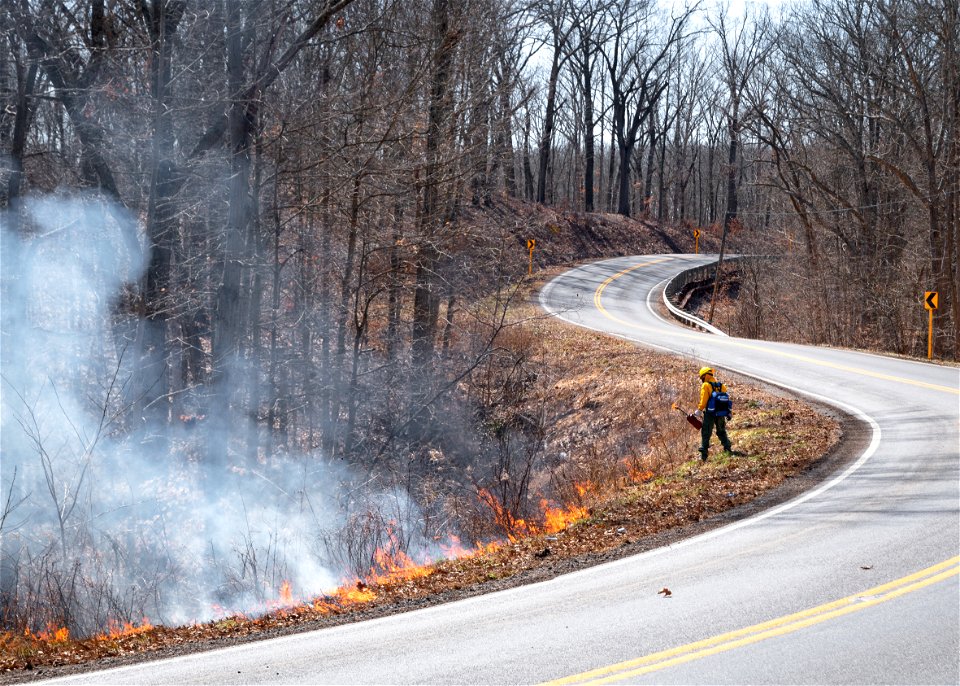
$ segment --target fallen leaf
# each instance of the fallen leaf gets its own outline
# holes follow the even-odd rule
[[[665,597],[669,597],[673,594],[672,593],[669,589],[670,588],[663,587],[657,594],[661,594]]]
[[[862,565],[860,568],[860,569],[865,570],[869,570],[873,569],[873,567],[872,565],[868,566]]]

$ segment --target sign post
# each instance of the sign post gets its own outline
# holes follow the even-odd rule
[[[924,307],[928,310],[929,314],[928,343],[928,359],[932,359],[933,347],[933,326],[934,312],[938,307],[938,291],[926,291],[924,299]]]
[[[699,245],[700,229],[694,229],[693,234],[695,241],[695,254],[699,254]]]
[[[535,239],[527,239],[527,247],[529,251],[529,263],[528,274],[532,274],[532,259],[533,253],[535,246]]]

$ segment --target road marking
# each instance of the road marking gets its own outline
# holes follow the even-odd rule
[[[862,368],[820,360],[796,353],[792,353],[733,339],[717,337],[713,339],[716,344],[763,352],[815,365],[888,381],[897,382],[960,396],[960,387],[949,387],[886,374]],[[673,259],[668,257],[645,262],[624,269],[608,278],[597,287],[594,296],[595,307],[608,319],[636,330],[649,331],[651,327],[636,324],[618,317],[606,310],[601,301],[603,292],[614,281],[637,269]],[[675,336],[693,339],[703,337],[700,333],[685,332],[681,330]]]
[[[602,294],[606,287],[617,279],[631,272],[644,267],[673,260],[675,258],[669,257],[656,259],[638,264],[625,269],[606,279],[596,290],[594,296],[595,307],[605,316],[615,321],[626,323],[609,314],[603,306],[601,302]]]
[[[942,392],[960,395],[960,387],[954,388],[881,373],[861,368],[819,360],[802,355],[776,350],[771,350],[765,347],[737,342],[736,347],[773,353],[779,356],[797,360],[821,366],[888,381],[898,382]]]
[[[774,637],[786,634],[890,600],[960,574],[959,557],[896,581],[832,603],[685,646],[558,680],[549,684],[606,683],[628,679]],[[836,478],[799,498],[755,516],[709,533],[683,541],[677,547],[728,532],[785,511],[831,488],[857,470],[878,448],[881,431],[876,422],[862,411],[834,400],[806,392],[801,393],[841,407],[869,423],[873,430],[871,444],[857,461]],[[606,279],[595,291],[594,302],[598,310],[607,318],[625,325],[634,330],[659,331],[654,328],[619,319],[604,308],[602,301],[603,292],[613,281],[637,269],[670,259],[665,258],[645,262],[629,267]],[[864,369],[842,366],[810,359],[812,363],[835,367],[853,373],[882,378],[955,394],[960,392],[953,388],[870,372]],[[551,283],[541,294],[542,307],[558,318],[579,326],[636,341],[629,335],[615,333],[566,317],[547,306],[545,297],[551,289]],[[713,343],[724,343],[782,354],[775,350],[714,338]],[[679,330],[675,336],[701,340],[703,335]],[[676,354],[675,350],[639,339],[646,345]],[[799,359],[808,359],[789,353],[781,353]],[[658,549],[647,554],[659,553],[666,549]]]
[[[845,469],[841,474],[796,498],[752,516],[703,534],[685,539],[674,545],[655,549],[640,555],[647,556],[660,554],[666,551],[697,544],[701,541],[724,535],[741,528],[746,527],[779,515],[817,497],[845,480],[860,469],[878,450],[881,438],[881,430],[879,424],[869,415],[860,409],[836,399],[797,388],[791,388],[793,392],[838,408],[856,417],[869,426],[871,431],[870,443],[856,461]],[[541,306],[555,317],[570,324],[645,345],[672,355],[680,354],[676,349],[620,333],[612,332],[607,329],[596,327],[566,316],[551,309],[547,303],[547,298],[555,282],[562,277],[556,277],[541,293],[540,298]],[[726,369],[739,373],[744,376],[777,386],[784,386],[775,380],[726,365]],[[692,334],[685,334],[679,329],[676,335],[680,336],[687,335],[691,338],[696,337]],[[623,272],[624,273],[643,265],[638,265]],[[633,326],[639,330],[644,327]],[[664,320],[654,313],[658,319]],[[613,278],[606,280],[612,282]]]
[[[868,608],[925,588],[931,585],[960,575],[960,555],[896,580],[829,603],[710,638],[645,656],[548,682],[543,686],[568,686],[574,684],[599,684],[614,683],[738,648],[787,634]]]

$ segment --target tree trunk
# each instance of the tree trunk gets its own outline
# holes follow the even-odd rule
[[[553,132],[555,124],[557,83],[559,76],[561,60],[561,46],[559,41],[555,41],[552,61],[548,84],[548,90],[545,111],[544,127],[541,138],[539,156],[539,172],[536,201],[544,205],[547,201],[547,180],[550,167],[550,160]]]
[[[421,214],[421,242],[416,260],[413,313],[412,350],[414,370],[414,414],[425,403],[432,384],[434,348],[439,306],[436,277],[440,254],[437,234],[443,219],[440,205],[442,168],[441,159],[442,137],[447,130],[452,108],[449,85],[457,32],[450,29],[450,0],[434,0],[432,14],[434,48],[433,67],[430,83],[430,93],[426,147],[426,163]]]
[[[618,148],[620,161],[620,165],[618,179],[618,200],[617,213],[627,217],[631,215],[630,194],[630,180],[631,176],[630,163],[632,148],[625,143],[619,143]]]
[[[653,188],[653,172],[655,165],[655,160],[657,137],[655,118],[651,116],[648,122],[647,138],[648,144],[646,166],[644,177],[644,187],[643,196],[644,205],[647,209],[652,198]]]
[[[946,3],[944,18],[945,51],[943,57],[943,81],[946,93],[945,102],[945,114],[947,138],[946,162],[944,179],[945,223],[946,260],[949,303],[953,329],[953,360],[960,358],[960,256],[957,251],[960,238],[960,63],[960,53],[957,40],[949,40],[960,33],[960,7],[955,3]]]
[[[320,392],[320,415],[324,423],[322,438],[322,448],[327,455],[332,455],[334,450],[334,428],[339,418],[336,413],[333,397],[336,391],[333,386],[334,371],[331,350],[331,333],[332,327],[330,307],[329,303],[332,297],[329,284],[331,271],[329,261],[332,254],[332,241],[331,237],[333,221],[331,208],[332,196],[332,180],[329,175],[325,175],[321,200],[322,214],[320,257],[319,319],[323,328],[320,353],[320,374],[322,385]]]
[[[594,189],[595,159],[593,130],[594,122],[592,83],[589,54],[584,56],[584,63],[582,67],[582,83],[584,102],[584,211],[589,213],[594,211]]]
[[[153,112],[152,160],[150,193],[147,212],[147,230],[150,241],[150,260],[143,286],[144,316],[138,327],[138,352],[140,356],[134,388],[138,405],[134,415],[148,421],[167,423],[171,420],[172,405],[170,391],[174,378],[171,321],[177,299],[172,281],[176,234],[175,194],[178,187],[174,158],[174,133],[169,104],[171,75],[171,47],[181,15],[167,0],[153,0],[149,8],[143,7],[151,38],[150,71]]]
[[[281,302],[281,279],[282,273],[281,250],[281,218],[279,208],[279,183],[275,183],[274,188],[272,265],[270,350],[269,373],[270,395],[267,414],[268,440],[267,450],[272,453],[274,448],[280,398],[279,379],[280,370],[279,341],[280,333],[279,329]]]
[[[529,148],[529,144],[531,124],[531,115],[529,107],[526,110],[524,123],[523,154],[523,169],[524,181],[525,199],[530,200],[534,198],[534,178],[530,159],[531,157]]]
[[[659,163],[658,170],[658,191],[657,222],[662,225],[665,219],[666,201],[666,148],[667,130],[664,130],[660,137]]]
[[[50,44],[25,17],[21,17],[24,21],[25,40],[31,58],[40,63],[65,110],[81,143],[81,175],[92,176],[103,192],[114,201],[121,202],[118,184],[104,154],[107,149],[105,131],[84,114],[92,84],[88,82],[97,77],[99,61],[103,59],[103,49],[95,35],[90,41],[96,48],[87,65],[87,71],[82,75],[78,72],[79,66],[75,61],[68,61],[64,53]],[[93,14],[99,7],[102,13],[102,0],[93,3]],[[103,28],[102,24],[92,23],[92,27]],[[89,74],[91,78],[81,78]]]
[[[729,128],[730,137],[727,172],[727,205],[722,230],[719,254],[714,280],[714,286],[709,313],[707,321],[712,324],[722,275],[722,267],[726,241],[731,224],[737,217],[737,171],[738,139],[737,124],[731,123]]]
[[[507,193],[511,197],[516,197],[518,192],[515,168],[515,157],[513,143],[513,114],[510,102],[510,89],[505,85],[501,83],[500,92],[500,105],[501,125],[498,130],[499,141],[498,150],[500,157],[500,163],[503,168]]]
[[[223,271],[216,298],[217,306],[213,340],[214,378],[217,388],[219,407],[226,413],[235,402],[237,394],[237,383],[242,376],[238,367],[244,310],[241,290],[244,249],[250,224],[249,207],[251,157],[250,150],[255,112],[254,103],[238,99],[231,106],[229,116],[229,135],[231,155],[231,176],[229,184],[229,206],[224,248]],[[243,60],[241,34],[241,8],[239,2],[228,2],[226,31],[228,80],[229,93],[240,93],[243,85]],[[223,430],[228,435],[233,427],[225,414]],[[226,448],[227,440],[220,447]]]
[[[343,375],[347,365],[346,356],[347,351],[346,344],[347,333],[352,309],[351,305],[356,295],[354,284],[354,271],[356,264],[356,253],[359,225],[361,179],[359,171],[353,179],[347,248],[340,286],[340,295],[339,310],[337,314],[337,333],[335,353],[336,357],[335,368],[333,375],[335,392],[332,400],[334,416],[340,415],[344,401],[352,404],[353,400],[348,394],[344,394],[345,385]],[[350,440],[348,436],[338,436],[333,440],[336,446]],[[338,434],[339,421],[330,428],[334,433]]]
[[[15,225],[19,224],[19,198],[21,194],[23,175],[23,159],[25,151],[27,135],[32,115],[31,100],[33,96],[37,80],[38,66],[36,62],[32,62],[26,70],[22,64],[17,64],[17,79],[16,114],[14,118],[13,131],[10,142],[10,174],[7,182],[5,203],[11,220]]]
[[[397,360],[400,338],[401,293],[402,285],[402,264],[400,250],[402,235],[402,224],[404,208],[401,198],[395,200],[389,252],[389,277],[387,293],[387,319],[386,352],[388,362],[392,363]]]

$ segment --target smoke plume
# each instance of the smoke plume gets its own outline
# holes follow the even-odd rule
[[[403,539],[403,546],[414,545],[416,511],[401,492],[373,492],[345,469],[316,454],[241,458],[224,450],[224,426],[236,431],[246,420],[218,407],[174,423],[131,417],[131,387],[140,353],[131,334],[141,322],[118,304],[142,278],[150,257],[135,219],[97,197],[27,199],[15,226],[4,220],[2,232],[2,446],[0,595],[4,626],[67,625],[75,636],[101,631],[110,621],[141,621],[170,624],[207,620],[220,614],[255,611],[276,598],[282,582],[289,582],[301,598],[333,589],[348,571],[362,565],[390,527]],[[366,531],[365,540],[351,535],[352,530]]]

